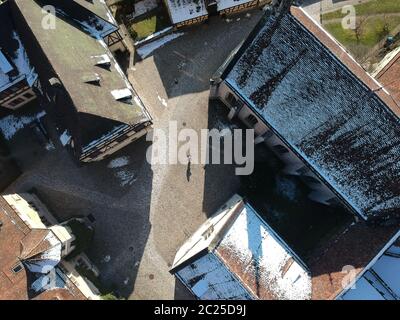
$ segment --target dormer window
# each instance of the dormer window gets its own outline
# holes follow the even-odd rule
[[[12,270],[13,273],[18,273],[23,269],[23,265],[20,263],[19,263],[13,267]]]
[[[103,55],[97,55],[90,57],[93,59],[95,67],[96,66],[100,66],[107,67],[111,66],[111,61],[110,57],[106,54],[101,54]]]
[[[99,74],[95,73],[90,74],[90,73],[82,76],[82,79],[84,83],[92,84],[96,85],[100,85],[101,78],[100,78]]]
[[[120,101],[126,101],[131,99],[132,97],[132,93],[130,89],[126,88],[122,89],[120,89],[111,91],[111,93],[113,96],[115,100]]]

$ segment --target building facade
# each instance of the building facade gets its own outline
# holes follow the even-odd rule
[[[208,19],[208,12],[206,8],[206,4],[204,0],[193,1],[191,0],[164,0],[165,5],[168,11],[170,19],[173,25],[179,28],[180,27],[201,23]]]
[[[226,16],[234,14],[257,7],[261,7],[272,2],[271,0],[163,0],[168,11],[172,23],[176,28],[201,23],[207,20],[209,16],[213,16],[217,15]]]
[[[14,24],[11,18],[11,13],[8,1],[0,3],[0,27],[2,31],[2,35],[0,39],[0,106],[14,110],[21,107],[31,101],[35,99],[36,95],[32,89],[32,86],[37,79],[37,75],[27,55],[27,53]]]

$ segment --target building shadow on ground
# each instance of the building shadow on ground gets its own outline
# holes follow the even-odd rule
[[[113,292],[118,296],[127,298],[133,292],[138,271],[151,228],[151,224],[149,220],[153,174],[150,164],[146,160],[146,150],[150,143],[143,138],[122,149],[104,161],[92,163],[81,167],[70,158],[65,150],[55,150],[53,154],[42,156],[40,161],[28,168],[25,172],[7,192],[35,192],[59,221],[64,221],[74,217],[83,217],[86,223],[94,228],[94,238],[86,253],[100,271],[99,281],[109,292]]]
[[[219,17],[212,17],[205,23],[181,29],[176,32],[185,34],[164,45],[161,50],[155,50],[148,56],[153,58],[157,69],[166,92],[169,98],[196,92],[202,92],[209,89],[209,80],[213,74],[220,66],[234,49],[245,39],[261,16],[260,10],[254,10],[247,13],[242,13],[229,20]]]

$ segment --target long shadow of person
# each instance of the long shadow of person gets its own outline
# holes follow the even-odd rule
[[[186,175],[187,181],[190,182],[190,178],[192,174],[191,171],[191,160],[189,159],[187,166]]]
[[[189,149],[187,152],[187,158],[188,162],[187,166],[186,175],[187,181],[190,182],[190,178],[192,174],[191,171],[191,157]]]

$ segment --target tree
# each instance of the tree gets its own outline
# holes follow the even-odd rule
[[[389,24],[388,17],[387,15],[383,15],[383,21],[382,32],[382,36],[385,37],[390,34],[390,28]]]
[[[357,18],[356,23],[354,29],[354,31],[357,43],[358,44],[360,43],[362,36],[364,33],[365,29],[365,25],[368,18],[368,16],[361,16]]]

